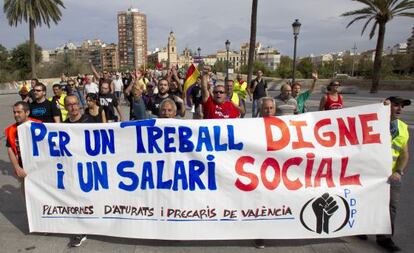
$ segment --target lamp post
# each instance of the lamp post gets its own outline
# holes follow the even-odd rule
[[[228,40],[226,40],[225,45],[227,54],[226,61],[226,81],[228,80],[229,74],[229,55],[230,45],[230,41]]]
[[[355,58],[357,47],[356,48],[356,43],[354,43],[354,47],[351,49],[353,49],[352,64],[352,70],[351,74],[352,78],[354,76],[355,66]]]
[[[197,49],[198,54],[198,58],[197,61],[199,65],[201,62],[201,49],[199,46]]]
[[[68,75],[68,58],[67,53],[68,55],[68,49],[69,49],[67,45],[68,44],[65,44],[64,49],[64,55],[65,71],[66,73],[64,74]]]
[[[295,21],[292,25],[294,38],[294,49],[293,64],[292,83],[296,82],[295,81],[296,63],[296,55],[297,41],[297,37],[298,37],[301,25],[301,23],[297,20],[299,19],[295,19]]]

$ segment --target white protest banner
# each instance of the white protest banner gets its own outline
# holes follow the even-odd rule
[[[386,181],[391,172],[391,149],[389,129],[389,107],[375,104],[333,111],[315,112],[293,116],[246,119],[212,120],[188,120],[162,119],[104,124],[57,124],[27,123],[18,127],[24,168],[28,174],[26,178],[26,199],[30,232],[97,234],[120,237],[187,240],[214,239],[270,239],[338,237],[359,234],[385,234],[391,232],[389,217],[389,186]]]

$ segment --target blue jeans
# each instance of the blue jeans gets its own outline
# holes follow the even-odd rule
[[[121,91],[115,91],[114,94],[115,92],[115,96],[118,100],[119,101],[121,97]]]
[[[253,118],[257,117],[258,113],[257,109],[258,111],[258,103],[259,99],[253,99],[252,108],[252,116]]]

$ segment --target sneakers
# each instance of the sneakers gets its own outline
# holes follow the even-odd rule
[[[256,239],[254,242],[254,244],[255,248],[260,249],[264,249],[265,247],[264,240],[262,239]]]
[[[377,239],[376,242],[377,244],[385,249],[386,249],[390,252],[394,252],[401,251],[401,248],[396,245],[392,240],[391,238],[387,238],[385,239]]]
[[[69,242],[69,247],[77,247],[81,246],[83,242],[87,239],[87,236],[85,235],[76,235],[72,237],[70,243]]]

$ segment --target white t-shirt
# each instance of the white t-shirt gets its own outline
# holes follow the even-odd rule
[[[114,86],[115,91],[121,92],[122,91],[123,83],[121,78],[117,79],[115,79],[113,80]]]
[[[85,89],[85,93],[88,94],[88,93],[92,93],[96,94],[99,93],[99,88],[97,84],[92,82],[92,83],[89,84],[87,83],[84,88]]]

